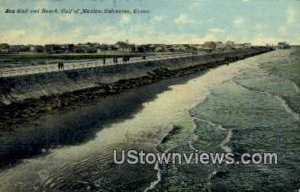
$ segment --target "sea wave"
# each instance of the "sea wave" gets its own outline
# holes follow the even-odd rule
[[[162,174],[161,173],[162,171],[158,162],[156,162],[154,168],[155,171],[156,169],[157,173],[157,179],[152,182],[151,182],[150,186],[145,189],[144,192],[145,192],[155,189],[156,185],[160,183],[158,182],[160,182],[162,178]]]
[[[281,96],[273,94],[269,92],[260,90],[261,89],[255,89],[257,88],[247,86],[238,81],[233,79],[233,80],[235,84],[244,88],[250,91],[259,92],[264,94],[270,97],[272,97],[279,102],[281,106],[285,109],[285,111],[289,114],[297,121],[299,121],[300,119],[300,118],[299,114],[295,112],[285,99],[284,100]]]
[[[178,128],[174,123],[171,123],[170,126],[169,130],[160,141],[156,146],[155,148],[157,151],[161,151],[161,152],[165,153],[169,152],[172,148],[168,148],[162,151],[161,150],[160,145],[166,142],[177,132]],[[160,167],[159,162],[157,161],[154,166],[154,171],[157,171],[156,178],[156,180],[152,181],[148,187],[144,189],[144,192],[146,192],[155,189],[155,188],[160,182],[162,178],[162,171]]]

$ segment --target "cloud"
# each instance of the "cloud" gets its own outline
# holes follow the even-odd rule
[[[261,23],[256,23],[254,26],[255,29],[259,31],[261,31],[264,27],[265,26]]]
[[[281,24],[283,25],[278,26],[278,30],[277,28],[278,33],[282,36],[285,36],[289,34],[294,31],[298,31],[299,29],[299,25],[297,25],[297,18],[299,18],[299,13],[297,12],[292,8],[288,8],[285,12],[285,23]]]
[[[296,11],[294,9],[290,8],[286,10],[286,18],[287,24],[292,24],[296,22]]]
[[[175,17],[174,22],[178,24],[184,24],[182,25],[191,24],[195,22],[189,18],[186,14],[181,14],[176,18]]]
[[[217,28],[213,28],[209,30],[210,32],[215,33],[224,33],[227,31],[225,29]]]
[[[276,38],[278,37],[268,35],[261,33],[259,33],[254,36],[253,37],[250,41],[251,42],[254,44],[259,45],[273,44],[277,44],[280,39]]]
[[[182,43],[180,44],[189,43],[203,43],[206,41],[213,41],[217,40],[216,35],[210,32],[203,35],[199,35],[196,33],[192,33],[188,32],[184,33],[171,32],[157,31],[155,28],[142,25],[137,27],[132,30],[119,30],[119,28],[115,26],[108,26],[102,29],[100,26],[96,26],[92,29],[90,29],[90,35],[86,36],[83,42],[92,41],[92,42],[109,43],[115,43],[116,41],[128,39],[132,43],[138,44],[157,43],[164,43],[169,44]],[[95,31],[99,31],[101,28],[101,34],[95,34]],[[113,38],[111,34],[114,34]],[[139,32],[142,31],[142,33]]]
[[[215,18],[212,18],[208,19],[208,22],[211,23],[215,22]]]
[[[123,24],[129,24],[131,20],[131,16],[128,14],[124,14],[120,16],[120,23]]]
[[[160,32],[162,33],[155,34],[147,39],[141,38],[139,42],[140,43],[147,43],[155,41],[155,43],[159,43],[174,44],[178,43],[179,44],[183,44],[187,43],[198,44],[204,43],[206,41],[214,41],[217,39],[215,35],[210,33],[208,33],[202,36],[196,35],[198,34],[183,33],[179,34],[175,33],[168,33]]]
[[[25,30],[21,29],[11,29],[13,30],[9,30],[4,33],[1,34],[0,39],[1,42],[10,42],[14,43],[18,42],[18,40],[25,36],[26,33]]]
[[[38,28],[23,30],[25,29],[16,29],[10,30],[5,32],[0,35],[0,42],[8,43],[13,44],[49,44],[56,43],[60,44],[65,43],[79,43],[83,40],[82,37],[85,37],[84,33],[84,29],[80,27],[75,27],[77,28],[72,29],[72,33],[67,32],[57,33],[50,33],[46,31],[48,30],[42,30]]]
[[[75,17],[74,15],[70,14],[64,14],[62,15],[58,18],[62,21],[66,22],[70,22],[74,21]]]
[[[245,21],[244,18],[239,16],[240,17],[236,17],[233,22],[233,23],[236,28],[240,28],[244,25]]]
[[[0,13],[2,21],[0,28],[0,41],[15,44],[75,43],[85,42],[114,43],[119,40],[123,40],[127,39],[133,43],[201,43],[206,41],[215,40],[221,41],[232,40],[242,43],[243,42],[263,43],[267,41],[284,40],[295,44],[300,43],[300,38],[297,32],[300,31],[300,13],[297,8],[297,4],[294,2],[284,4],[277,1],[272,2],[262,2],[257,4],[252,0],[246,4],[243,0],[232,1],[232,6],[227,6],[222,9],[216,8],[216,3],[209,0],[194,1],[190,3],[184,3],[183,0],[172,2],[172,8],[169,6],[162,7],[162,10],[155,11],[156,4],[151,4],[153,10],[153,14],[142,15],[126,14],[110,16],[98,15],[82,16],[84,15],[43,15],[39,14],[23,16]],[[97,5],[93,2],[87,5],[84,3],[72,3],[64,0],[52,2],[48,0],[32,1],[22,1],[22,6],[13,4],[19,0],[6,1],[1,0],[5,7],[18,8],[22,7],[43,8],[64,8],[66,4],[75,8],[83,5],[88,8]],[[141,6],[150,6],[150,4],[141,2]],[[262,14],[261,10],[269,9]],[[190,10],[189,7],[196,8],[195,10]],[[281,6],[281,9],[277,9],[276,6]],[[234,6],[236,9],[229,8]]]
[[[161,15],[160,16],[156,15],[157,16],[154,16],[152,20],[155,21],[159,21],[159,22],[165,19],[165,17]]]

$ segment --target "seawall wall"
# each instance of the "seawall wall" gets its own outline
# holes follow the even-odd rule
[[[241,59],[270,51],[270,49],[265,47],[258,48],[254,48],[246,50],[242,50],[229,53],[217,53],[202,55],[196,55],[192,57],[180,58],[175,58],[153,61],[148,61],[146,60],[142,62],[127,64],[119,64],[107,66],[89,68],[47,73],[26,75],[22,76],[0,78],[0,105],[8,105],[12,103],[22,102],[24,100],[33,98],[37,99],[44,96],[58,95],[70,92],[96,87],[102,84],[112,83],[117,81],[141,77],[158,68],[165,68],[169,70],[175,70],[193,67],[200,65],[225,61],[231,61]]]

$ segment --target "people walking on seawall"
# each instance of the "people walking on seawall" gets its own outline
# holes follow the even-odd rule
[[[58,70],[64,70],[64,63],[62,62],[58,62]]]
[[[131,59],[130,58],[129,56],[124,56],[122,61],[126,63],[127,62]]]
[[[142,59],[145,60],[146,58],[145,54],[143,57],[142,55]]]
[[[104,59],[103,57],[103,65],[105,65],[106,61],[105,57]]]
[[[118,58],[116,57],[114,58],[113,59],[114,63],[118,63]]]

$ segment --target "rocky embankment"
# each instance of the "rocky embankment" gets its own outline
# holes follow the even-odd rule
[[[37,98],[27,98],[21,101],[15,102],[8,104],[0,104],[0,130],[5,131],[3,130],[9,131],[13,130],[15,125],[36,119],[46,114],[54,114],[59,111],[66,110],[83,105],[99,101],[105,97],[123,92],[127,90],[151,84],[164,79],[181,77],[186,75],[191,74],[221,65],[225,64],[251,56],[266,52],[271,50],[265,50],[252,54],[246,55],[242,57],[226,57],[222,60],[215,60],[202,64],[190,66],[183,68],[156,67],[148,71],[143,75],[135,78],[121,79],[114,82],[102,83],[99,82],[97,86],[73,91],[60,94],[48,95]]]

